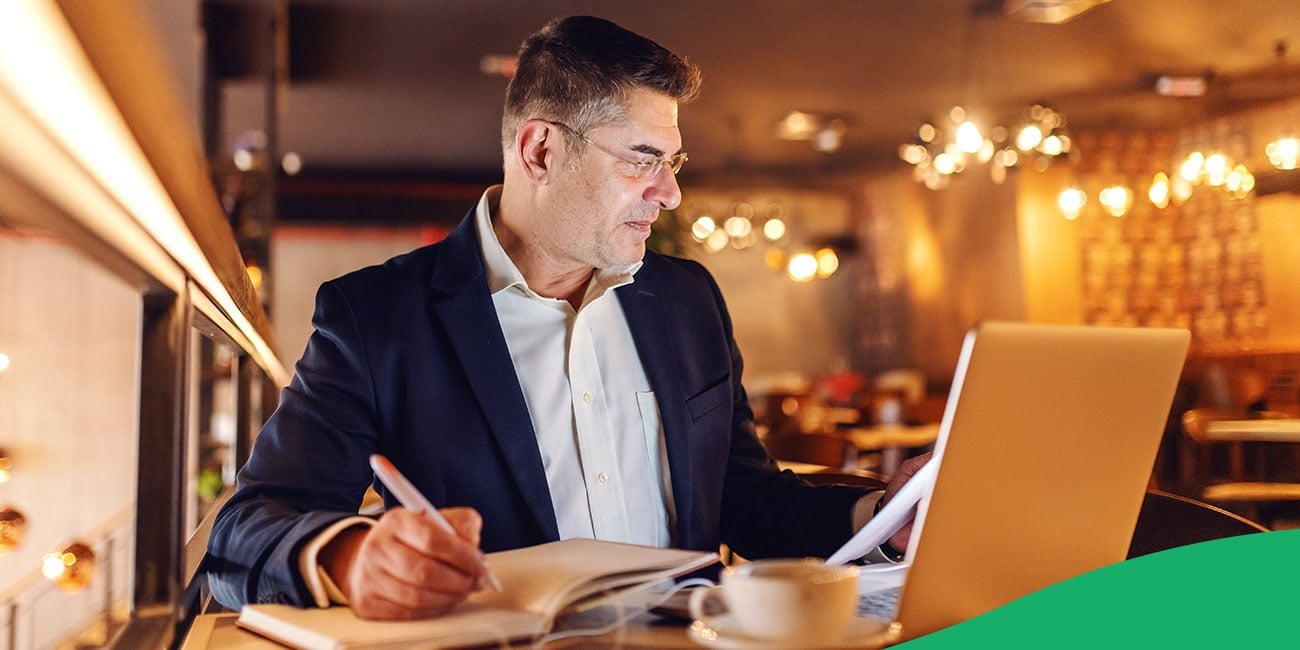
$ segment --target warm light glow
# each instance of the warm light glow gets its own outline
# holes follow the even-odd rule
[[[783,220],[779,218],[771,218],[765,222],[762,229],[764,237],[770,241],[775,241],[779,240],[785,235],[787,228]]]
[[[254,289],[260,289],[263,281],[263,271],[260,266],[250,263],[246,265],[245,270]]]
[[[998,185],[1002,185],[1005,181],[1007,177],[1007,168],[999,162],[995,162],[990,167],[990,177],[993,182]]]
[[[1031,124],[1021,129],[1017,135],[1015,143],[1017,148],[1022,151],[1027,152],[1033,150],[1042,140],[1043,136],[1041,131],[1037,125]]]
[[[939,174],[946,175],[954,173],[957,169],[957,165],[956,158],[945,151],[935,156],[933,163],[934,168]]]
[[[9,356],[4,353],[0,353],[0,372],[2,372],[9,368],[11,361]]]
[[[1244,198],[1255,187],[1255,179],[1253,175],[1244,164],[1238,164],[1229,173],[1225,185],[1225,189],[1232,192],[1234,197],[1239,199]]]
[[[820,278],[824,279],[829,277],[839,268],[839,260],[835,251],[827,246],[818,250],[814,255],[817,263],[816,275]]]
[[[1222,186],[1225,183],[1230,167],[1229,161],[1225,155],[1221,153],[1214,153],[1207,157],[1204,163],[1205,179],[1208,184],[1214,187]]]
[[[766,265],[774,271],[778,271],[785,267],[786,261],[786,257],[785,252],[778,248],[769,248],[764,254],[764,260]]]
[[[985,138],[977,154],[977,159],[982,163],[986,163],[990,161],[994,155],[996,147],[993,141]]]
[[[289,152],[283,155],[281,163],[282,168],[287,175],[291,176],[295,176],[301,171],[303,164],[301,156],[295,152]]]
[[[817,116],[799,111],[792,111],[777,123],[777,137],[788,140],[809,140],[819,125],[819,120]]]
[[[1152,204],[1161,209],[1165,208],[1169,205],[1170,193],[1170,181],[1168,177],[1165,173],[1161,172],[1155,175],[1148,192],[1148,197]]]
[[[0,483],[6,483],[12,478],[12,459],[8,456],[8,452],[3,449],[0,449]]]
[[[1055,156],[1059,155],[1063,152],[1064,148],[1061,138],[1055,135],[1050,135],[1043,140],[1041,144],[1041,151],[1048,156]]]
[[[42,565],[42,574],[48,579],[56,579],[62,575],[66,568],[63,563],[61,553],[49,553],[43,556]]]
[[[732,216],[727,219],[724,224],[724,229],[729,236],[735,238],[742,238],[750,234],[752,228],[752,224],[750,220],[739,216]]]
[[[818,263],[816,258],[812,254],[806,253],[800,253],[791,257],[788,262],[787,271],[790,278],[798,282],[806,282],[812,279],[816,275],[818,268]]]
[[[1284,137],[1269,143],[1265,146],[1265,152],[1271,164],[1278,169],[1287,170],[1295,170],[1300,162],[1300,139],[1293,137]]]
[[[90,585],[95,572],[96,560],[94,551],[88,545],[78,542],[72,542],[61,549],[44,554],[42,561],[42,574],[64,592],[73,593],[81,591]]]
[[[1087,199],[1086,193],[1082,190],[1076,187],[1071,187],[1062,191],[1058,197],[1058,206],[1067,220],[1072,220],[1077,219],[1086,203]]]
[[[241,148],[236,150],[233,154],[232,158],[235,166],[238,170],[246,172],[252,169],[254,162],[254,158],[252,154],[249,150]]]
[[[923,142],[930,143],[937,137],[937,131],[935,127],[929,123],[925,123],[920,126],[918,130],[918,135]]]
[[[900,157],[909,164],[915,165],[919,164],[928,158],[928,153],[924,146],[917,144],[905,144],[900,149]]]
[[[975,123],[968,121],[964,121],[958,128],[956,134],[956,141],[958,148],[962,153],[973,154],[978,153],[984,144],[984,139],[978,127]]]
[[[1198,151],[1194,151],[1189,155],[1180,166],[1179,172],[1179,176],[1189,182],[1194,183],[1198,182],[1203,173],[1206,160],[1205,155]]]
[[[1124,216],[1132,206],[1133,196],[1133,191],[1122,185],[1114,185],[1101,190],[1099,194],[1099,202],[1106,209],[1108,213],[1117,218]]]
[[[279,385],[287,384],[289,376],[267,344],[240,309],[212,268],[95,72],[61,13],[53,3],[0,2],[0,85],[76,162],[176,261],[231,320],[267,365],[268,372]]]
[[[1171,187],[1172,201],[1174,205],[1182,205],[1191,196],[1193,189],[1192,183],[1180,175],[1171,180]]]
[[[959,106],[953,106],[949,112],[949,119],[955,124],[959,124],[966,121],[967,116],[963,107]]]
[[[21,545],[25,536],[26,528],[26,520],[23,514],[15,508],[6,505],[0,509],[0,556],[4,556]]]
[[[710,252],[717,252],[726,247],[730,239],[725,231],[720,228],[711,232],[704,242],[704,247]]]
[[[702,215],[693,223],[691,228],[692,236],[697,242],[702,242],[708,238],[716,229],[716,223],[709,215]]]
[[[741,250],[750,247],[756,243],[758,238],[756,233],[751,229],[746,234],[739,237],[730,237],[730,244],[734,249]]]
[[[1000,153],[1000,161],[1003,166],[1008,167],[1013,167],[1019,163],[1019,154],[1015,149],[1007,148]]]

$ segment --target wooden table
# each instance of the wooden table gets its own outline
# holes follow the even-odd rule
[[[632,650],[660,648],[702,648],[690,639],[684,622],[644,615],[608,633],[601,635],[563,639],[545,644],[547,648],[626,648]],[[181,646],[181,650],[283,650],[287,647],[236,626],[237,613],[198,615]],[[532,647],[525,643],[522,647]]]
[[[879,425],[871,427],[858,427],[841,429],[840,433],[853,442],[860,450],[867,451],[879,450],[881,454],[880,473],[890,477],[897,471],[898,467],[904,459],[903,454],[906,449],[925,447],[934,443],[938,437],[939,424],[913,425]]]
[[[1300,418],[1268,418],[1266,419],[1229,420],[1219,420],[1208,422],[1205,429],[1207,438],[1220,441],[1286,442],[1295,443],[1300,442]]]

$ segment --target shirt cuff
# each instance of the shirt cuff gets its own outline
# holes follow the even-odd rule
[[[855,504],[853,510],[853,526],[855,533],[862,528],[879,509],[879,505],[884,495],[884,490],[877,490],[861,497]],[[891,564],[898,564],[902,558],[901,554],[897,559],[884,552],[880,546],[874,548],[860,559],[863,563],[870,564],[882,563]]]
[[[316,606],[320,608],[326,608],[333,604],[348,605],[348,601],[336,584],[318,563],[318,555],[320,550],[344,530],[359,525],[369,527],[374,525],[374,520],[366,517],[355,516],[339,520],[319,533],[305,545],[299,555],[299,571]]]

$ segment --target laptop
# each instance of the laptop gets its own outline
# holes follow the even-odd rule
[[[1125,559],[1191,337],[1187,330],[1046,325],[988,322],[972,330],[965,339],[933,456],[938,470],[931,488],[922,491],[907,554],[910,564],[897,595],[896,617],[906,640],[970,619],[1036,590]],[[863,607],[880,594],[863,594]]]

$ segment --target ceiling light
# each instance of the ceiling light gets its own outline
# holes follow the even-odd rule
[[[1003,0],[1002,5],[1002,14],[1022,21],[1053,24],[1062,24],[1098,5],[1103,4],[1111,0]]]
[[[1291,170],[1296,169],[1300,160],[1300,140],[1294,137],[1283,137],[1266,144],[1265,152],[1271,164],[1275,167],[1282,170]]]
[[[798,282],[807,282],[815,277],[818,267],[817,259],[811,254],[807,253],[800,253],[791,257],[788,262],[787,271],[790,278]]]
[[[1087,196],[1084,191],[1076,187],[1071,187],[1062,191],[1058,197],[1058,206],[1067,220],[1073,220],[1077,219],[1087,201]]]
[[[842,144],[846,126],[845,121],[838,117],[794,110],[781,119],[776,126],[776,136],[781,139],[795,141],[808,141],[815,150],[824,153],[832,153],[838,150]]]
[[[491,76],[499,76],[507,78],[513,78],[517,69],[518,60],[516,56],[510,55],[490,55],[483,56],[480,60],[480,70],[483,74]]]
[[[1152,204],[1159,208],[1163,209],[1169,205],[1170,193],[1170,178],[1164,173],[1159,171],[1154,177],[1148,192],[1148,197]]]
[[[1196,76],[1166,76],[1158,77],[1155,83],[1155,90],[1160,96],[1179,97],[1199,97],[1204,95],[1206,90],[1206,81],[1204,77]]]

